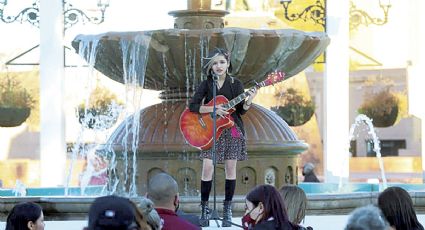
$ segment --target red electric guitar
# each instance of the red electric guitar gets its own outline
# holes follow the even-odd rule
[[[202,114],[190,111],[187,107],[180,116],[180,131],[189,144],[199,149],[206,150],[212,147],[213,141],[213,122],[212,113],[204,113]],[[249,96],[248,92],[245,92],[230,101],[225,97],[219,94],[216,98],[216,105],[221,105],[230,113],[223,117],[217,116],[216,123],[216,138],[218,139],[224,129],[231,127],[235,124],[231,115],[236,109],[233,107]],[[284,72],[273,72],[267,75],[267,79],[253,87],[257,89],[266,86],[268,86],[281,81],[284,79]],[[210,100],[205,106],[213,106],[214,101]]]

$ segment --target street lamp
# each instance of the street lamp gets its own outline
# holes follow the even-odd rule
[[[100,11],[100,16],[90,16],[88,15],[83,11],[77,8],[73,7],[73,5],[65,1],[63,1],[63,5],[64,13],[63,11],[65,29],[67,29],[71,27],[81,21],[84,25],[85,24],[89,22],[93,24],[100,24],[104,22],[106,9],[109,5],[109,0],[98,0],[98,1],[97,5]]]
[[[325,30],[326,24],[326,14],[325,1],[327,0],[316,0],[315,4],[307,6],[302,12],[298,13],[288,13],[289,9],[288,11],[289,6],[292,2],[292,0],[281,0],[280,2],[283,6],[285,19],[289,20],[290,21],[295,21],[301,19],[305,21],[309,20],[314,22],[316,24],[320,24]]]
[[[0,0],[0,19],[5,23],[12,23],[16,21],[18,21],[22,23],[23,21],[27,21],[33,25],[38,27],[39,23],[39,1],[37,0],[32,4],[32,7],[28,7],[22,10],[15,16],[5,16],[4,13],[4,9],[7,4],[7,0]]]
[[[350,1],[350,30],[356,30],[360,25],[369,26],[370,24],[379,25],[383,25],[387,23],[388,21],[388,15],[389,9],[391,6],[390,0],[379,0],[379,5],[382,10],[384,15],[383,18],[378,18],[370,16],[366,11],[357,8],[353,2],[354,1]]]
[[[95,16],[90,16],[80,9],[76,8],[70,3],[64,0],[63,1],[63,7],[64,25],[65,30],[71,27],[79,22],[85,24],[89,22],[93,24],[100,24],[104,22],[106,9],[109,5],[110,0],[98,0],[97,5],[101,15]],[[31,7],[28,7],[22,10],[15,16],[4,16],[4,9],[8,3],[7,0],[0,0],[0,19],[5,23],[12,23],[17,21],[21,23],[27,21],[33,25],[39,27],[40,16],[39,5],[39,0],[35,0]]]

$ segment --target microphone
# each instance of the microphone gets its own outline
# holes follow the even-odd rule
[[[214,81],[218,81],[219,77],[218,75],[213,72],[212,74],[212,78]]]

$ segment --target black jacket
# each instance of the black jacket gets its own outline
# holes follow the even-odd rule
[[[199,112],[201,105],[203,99],[205,98],[204,103],[205,105],[213,99],[213,80],[209,77],[208,79],[201,82],[196,91],[189,105],[190,112]],[[223,85],[220,89],[216,91],[216,95],[222,95],[226,97],[229,101],[243,93],[244,93],[244,87],[241,81],[233,77],[227,76]],[[241,129],[242,133],[245,133],[241,116],[247,112],[243,109],[244,99],[240,103],[235,106],[236,111],[231,114],[236,124]]]
[[[276,224],[275,220],[271,220],[265,221],[265,220],[256,224],[252,230],[298,230],[298,226],[296,226],[292,224],[289,222],[284,223],[283,226],[277,227]]]

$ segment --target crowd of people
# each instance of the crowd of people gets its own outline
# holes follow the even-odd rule
[[[198,216],[186,214],[178,211],[180,202],[177,182],[170,174],[160,173],[149,179],[147,196],[131,199],[113,195],[99,197],[94,200],[89,210],[87,226],[83,230],[192,230],[201,229],[201,223]],[[241,228],[248,230],[312,230],[314,226],[302,226],[306,213],[308,200],[304,191],[296,185],[286,185],[278,189],[271,185],[258,185],[246,194],[245,201],[245,213],[241,219]],[[407,191],[400,187],[389,187],[379,194],[376,205],[369,205],[356,208],[350,214],[344,230],[424,230],[422,224],[418,221],[411,197]],[[24,202],[14,206],[8,215],[6,223],[6,230],[43,230],[45,226],[42,206],[32,202]]]

